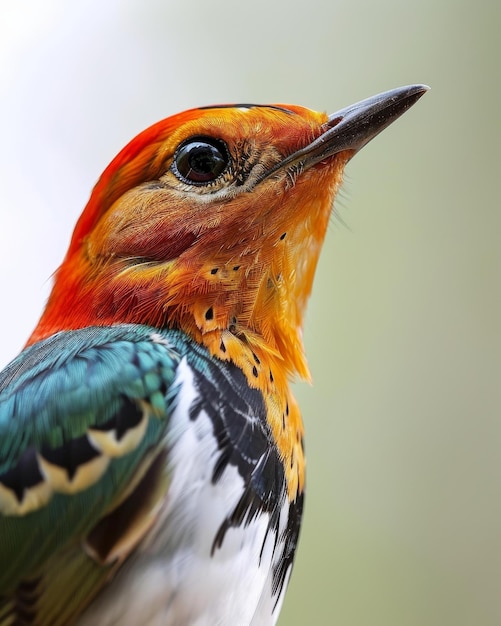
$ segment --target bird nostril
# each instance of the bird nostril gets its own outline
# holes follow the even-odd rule
[[[338,116],[336,117],[328,120],[323,126],[327,129],[333,128],[337,125],[343,120],[343,116]]]

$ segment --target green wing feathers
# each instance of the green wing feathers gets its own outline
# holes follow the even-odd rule
[[[0,374],[0,626],[19,624],[69,624],[77,611],[91,599],[138,542],[153,522],[157,506],[167,490],[166,450],[161,439],[166,428],[170,404],[175,400],[174,378],[180,356],[163,337],[142,326],[118,326],[110,328],[93,328],[61,333],[28,348]]]

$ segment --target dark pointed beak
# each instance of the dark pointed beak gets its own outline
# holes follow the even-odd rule
[[[351,151],[350,158],[370,141],[411,107],[430,88],[425,85],[410,85],[384,92],[346,107],[330,115],[323,127],[325,131],[311,143],[290,155],[265,174],[264,178],[276,171],[290,165],[299,165],[303,168],[308,168],[334,155],[344,151]]]
[[[346,150],[352,150],[356,153],[383,130],[392,123],[420,99],[429,88],[425,85],[411,85],[387,91],[356,103],[330,115],[328,121],[325,125],[326,132],[304,149],[317,161],[321,160],[326,156]]]

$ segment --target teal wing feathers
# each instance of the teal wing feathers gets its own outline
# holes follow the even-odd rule
[[[145,612],[157,609],[166,623],[178,623],[176,615],[189,615],[192,622],[232,624],[248,620],[256,610],[267,624],[277,612],[289,577],[298,536],[302,507],[302,494],[289,501],[284,467],[267,418],[264,398],[235,364],[219,361],[179,331],[155,329],[137,325],[121,325],[62,332],[29,347],[0,374],[0,626],[68,626],[80,618],[88,625],[105,610],[111,621],[100,623],[138,626]],[[194,602],[193,580],[205,587]],[[146,579],[154,601],[144,592]],[[97,601],[85,611],[93,597]],[[157,566],[163,571],[159,582]]]
[[[167,491],[168,477],[164,475],[166,451],[160,445],[167,425],[170,403],[175,401],[176,389],[173,383],[180,357],[163,336],[148,328],[137,326],[118,326],[109,328],[91,328],[61,333],[28,348],[2,372],[0,380],[0,625],[23,623],[64,624],[94,595],[147,529],[157,501]]]

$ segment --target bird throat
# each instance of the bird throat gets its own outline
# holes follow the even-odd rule
[[[319,236],[300,234],[301,247],[291,240],[279,236],[273,248],[261,247],[260,254],[244,255],[225,263],[217,262],[212,259],[182,278],[183,269],[172,268],[175,275],[178,270],[177,287],[188,281],[186,290],[180,289],[168,308],[170,322],[201,344],[205,345],[213,356],[236,364],[244,373],[250,386],[261,390],[266,405],[270,427],[286,468],[290,499],[294,500],[303,489],[305,476],[305,465],[303,447],[303,424],[299,408],[290,388],[290,380],[298,376],[308,380],[310,376],[302,341],[302,328],[304,311],[310,292],[324,233]],[[196,289],[197,277],[203,280],[204,285]]]

